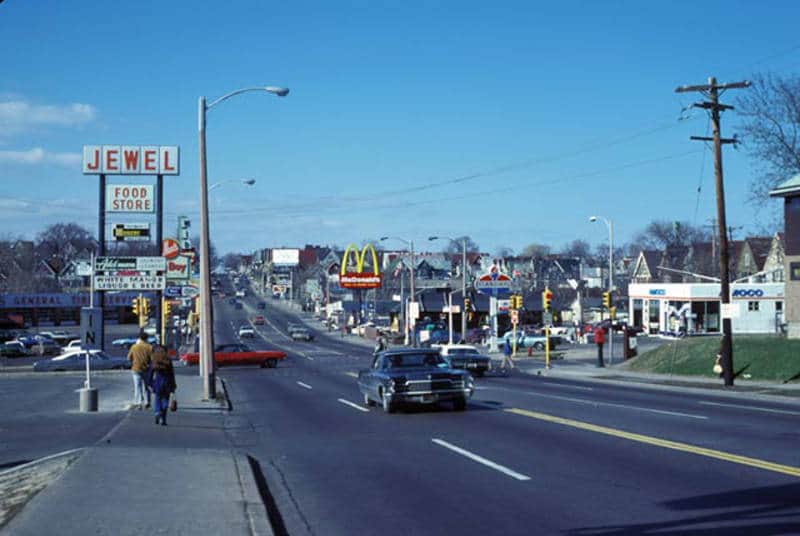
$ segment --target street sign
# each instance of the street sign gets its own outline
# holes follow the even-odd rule
[[[80,322],[81,348],[85,349],[100,349],[102,344],[104,334],[103,315],[103,309],[98,307],[81,307]]]
[[[182,291],[181,296],[184,298],[193,298],[199,295],[199,291],[198,287],[190,285],[186,285],[182,287]]]
[[[82,277],[92,277],[92,267],[90,262],[86,261],[80,261],[76,263],[76,275]]]
[[[543,312],[542,316],[543,320],[543,324],[547,326],[552,326],[553,322],[553,314],[549,312]]]
[[[511,277],[495,271],[490,273],[484,274],[478,277],[474,283],[474,288],[480,293],[500,298],[506,297],[510,294],[513,281]]]
[[[112,233],[116,241],[150,241],[150,223],[121,223],[114,225]]]
[[[108,274],[95,274],[94,279],[95,290],[102,291],[153,290],[164,290],[166,281],[164,275],[152,275],[144,273],[126,273],[126,275]]]
[[[178,298],[182,297],[182,287],[178,286],[169,286],[164,288],[163,294],[165,298],[170,299]]]

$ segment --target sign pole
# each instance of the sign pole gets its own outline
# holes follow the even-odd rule
[[[493,294],[490,298],[490,306],[491,328],[490,347],[490,351],[494,352],[498,350],[497,341],[497,332],[498,328],[497,323],[497,299]]]
[[[163,229],[163,175],[158,173],[156,181],[156,203],[157,207],[156,218],[156,241],[157,255],[162,255]],[[163,319],[162,310],[163,312],[163,291],[157,290],[155,304],[158,310],[154,312],[156,324],[156,332],[160,334],[159,344],[165,345]]]
[[[106,223],[105,219],[106,207],[106,178],[105,174],[99,174],[99,211],[98,230],[99,252],[99,256],[106,256],[106,242],[105,229]],[[104,303],[105,291],[98,291],[98,305],[102,312],[104,308]],[[100,340],[100,349],[105,351],[105,340]],[[94,281],[94,266],[93,264],[92,277]],[[104,312],[100,322],[104,323]]]

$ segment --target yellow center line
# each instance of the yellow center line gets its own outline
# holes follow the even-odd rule
[[[784,474],[800,478],[800,468],[766,461],[716,450],[695,446],[688,444],[643,435],[583,422],[516,408],[510,408],[503,411],[535,419],[630,440],[669,449],[686,452],[739,464]]]

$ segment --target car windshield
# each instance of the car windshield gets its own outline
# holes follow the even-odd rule
[[[448,350],[448,355],[453,356],[462,356],[475,355],[479,355],[478,349],[470,348],[457,348]]]
[[[386,367],[392,369],[403,368],[426,367],[446,367],[447,363],[439,354],[427,353],[411,353],[390,355],[386,357]]]

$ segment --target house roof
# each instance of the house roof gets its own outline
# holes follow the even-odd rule
[[[800,195],[800,174],[797,174],[779,185],[773,190],[769,192],[769,195],[773,197],[783,197]]]
[[[773,240],[771,237],[751,237],[746,239],[746,240],[750,247],[755,262],[759,271],[763,269],[771,248]]]

